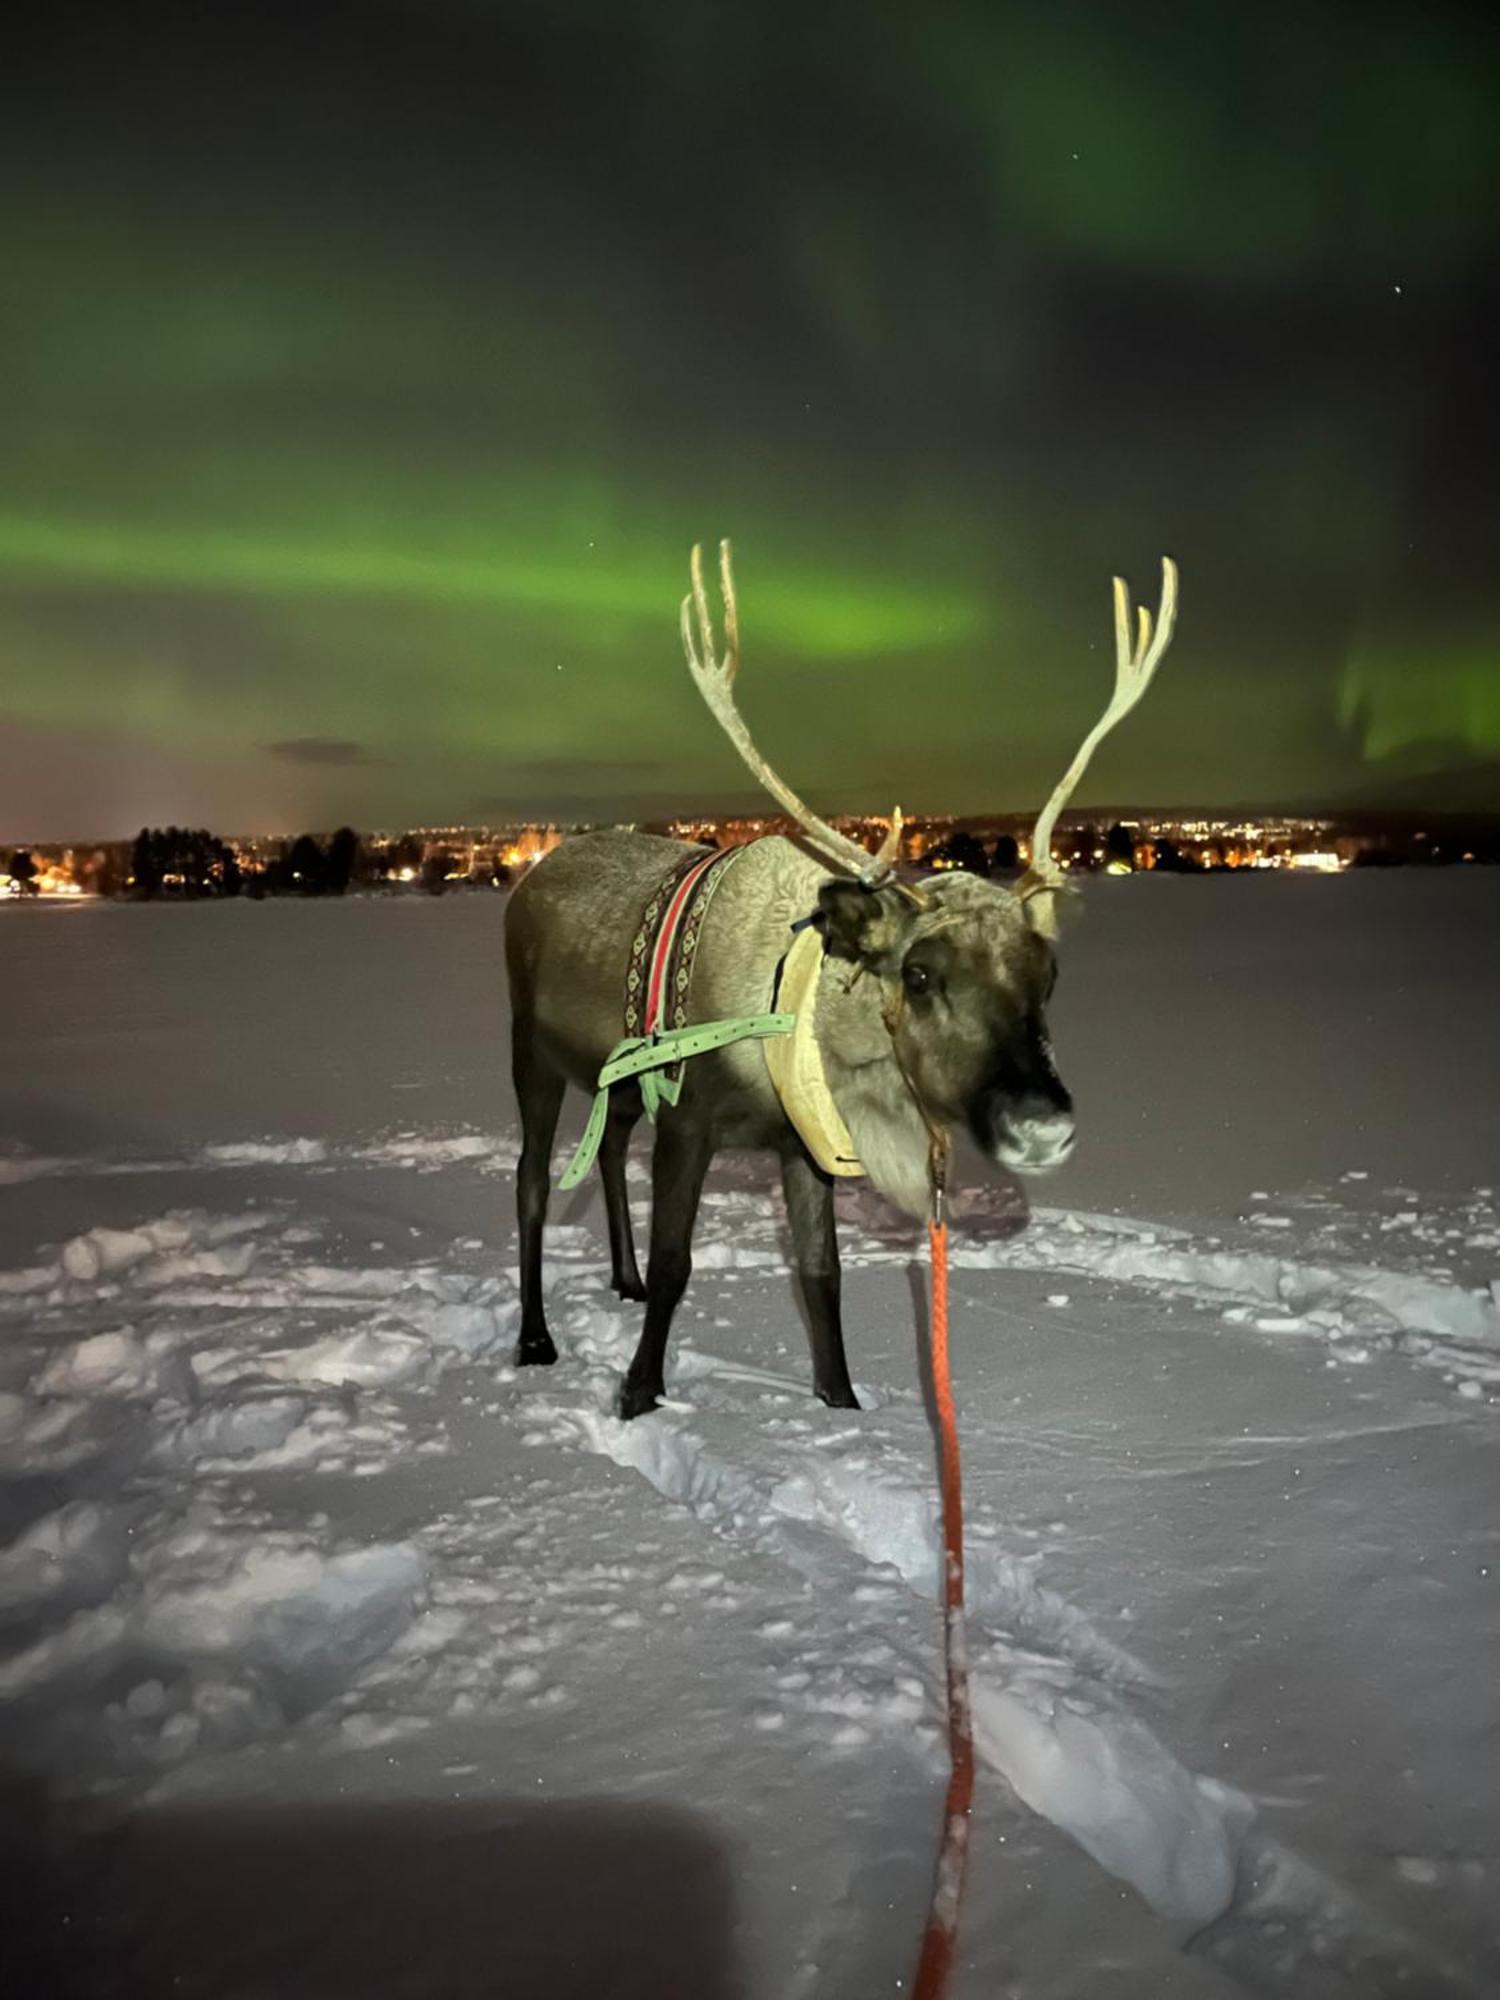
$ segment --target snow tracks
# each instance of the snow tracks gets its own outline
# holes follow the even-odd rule
[[[16,1531],[0,1555],[0,1692],[23,1727],[65,1742],[88,1734],[117,1771],[161,1769],[334,1715],[346,1739],[371,1740],[459,1712],[482,1671],[525,1699],[546,1699],[547,1635],[519,1601],[547,1586],[545,1544],[527,1543],[516,1558],[514,1642],[484,1659],[464,1654],[467,1607],[498,1601],[453,1513],[419,1533],[348,1542],[326,1518],[288,1523],[263,1504],[266,1478],[377,1481],[398,1463],[450,1452],[439,1388],[458,1390],[563,1488],[570,1455],[589,1453],[637,1475],[707,1530],[712,1558],[689,1584],[776,1603],[761,1636],[787,1652],[774,1694],[744,1718],[771,1733],[792,1713],[832,1750],[854,1757],[879,1740],[912,1756],[936,1787],[940,1765],[939,1556],[931,1431],[911,1366],[860,1382],[861,1414],[822,1411],[807,1395],[803,1356],[752,1337],[743,1309],[685,1318],[665,1408],[628,1426],[612,1414],[636,1319],[608,1301],[594,1231],[564,1222],[551,1232],[554,1328],[565,1359],[556,1371],[518,1374],[508,1364],[516,1317],[509,1250],[464,1238],[444,1255],[351,1259],[320,1236],[315,1176],[398,1165],[467,1173],[493,1157],[473,1135],[331,1155],[290,1142],[212,1148],[195,1164],[246,1194],[263,1171],[306,1173],[307,1200],[168,1212],[81,1233],[0,1275],[0,1439]],[[993,1772],[1244,1987],[1340,2000],[1388,1992],[1463,1993],[1464,1984],[1259,1830],[1247,1791],[1188,1769],[1153,1726],[1163,1680],[1087,1607],[1042,1578],[1042,1562],[981,1499],[973,1513],[969,1594],[978,1746]],[[1250,1337],[1299,1333],[1368,1356],[1382,1347],[1440,1367],[1460,1391],[1484,1394],[1500,1361],[1500,1317],[1492,1297],[1430,1273],[1226,1246],[1159,1227],[1044,1210],[1023,1233],[1000,1202],[975,1198],[959,1216],[957,1270],[1041,1269],[1212,1306]],[[711,1194],[700,1231],[700,1273],[748,1290],[781,1265],[774,1208],[750,1181]],[[882,1636],[846,1654],[799,1655],[787,1594],[812,1607],[862,1605]],[[912,1245],[858,1194],[847,1203],[845,1239],[852,1268],[911,1264]],[[631,1606],[616,1592],[610,1629],[629,1634]],[[50,1160],[17,1180],[84,1169]]]

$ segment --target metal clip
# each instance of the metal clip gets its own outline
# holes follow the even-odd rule
[[[932,1218],[935,1225],[941,1227],[945,1225],[947,1202],[947,1181],[950,1144],[946,1132],[933,1131],[929,1149],[929,1173],[932,1196]]]

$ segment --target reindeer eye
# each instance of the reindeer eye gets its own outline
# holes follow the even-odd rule
[[[930,976],[925,966],[908,961],[903,965],[902,976],[906,990],[912,994],[921,994],[926,992],[930,985]]]

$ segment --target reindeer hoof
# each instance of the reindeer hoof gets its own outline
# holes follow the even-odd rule
[[[852,1387],[846,1383],[840,1387],[831,1389],[816,1387],[815,1392],[821,1402],[830,1408],[860,1410],[861,1406]]]
[[[621,1419],[627,1421],[655,1410],[659,1407],[658,1397],[660,1392],[648,1386],[632,1383],[627,1379],[621,1385],[616,1401],[617,1413]]]
[[[648,1297],[644,1282],[640,1278],[632,1279],[617,1279],[613,1281],[613,1289],[622,1301],[644,1303]]]
[[[558,1359],[557,1349],[549,1334],[544,1330],[539,1333],[523,1334],[517,1344],[514,1359],[516,1366],[553,1365]]]

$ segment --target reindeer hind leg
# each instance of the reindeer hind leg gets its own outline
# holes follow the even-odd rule
[[[540,1054],[532,1023],[518,1014],[513,1024],[513,1075],[522,1124],[522,1146],[516,1179],[522,1319],[515,1357],[516,1365],[551,1365],[558,1354],[546,1323],[542,1286],[542,1247],[550,1187],[551,1157],[557,1122],[566,1086],[564,1077]]]
[[[664,1391],[664,1363],[671,1321],[691,1274],[691,1239],[704,1179],[714,1149],[706,1128],[679,1111],[665,1113],[658,1119],[653,1156],[653,1196],[645,1319],[638,1347],[619,1391],[616,1410],[627,1420],[654,1409]]]

